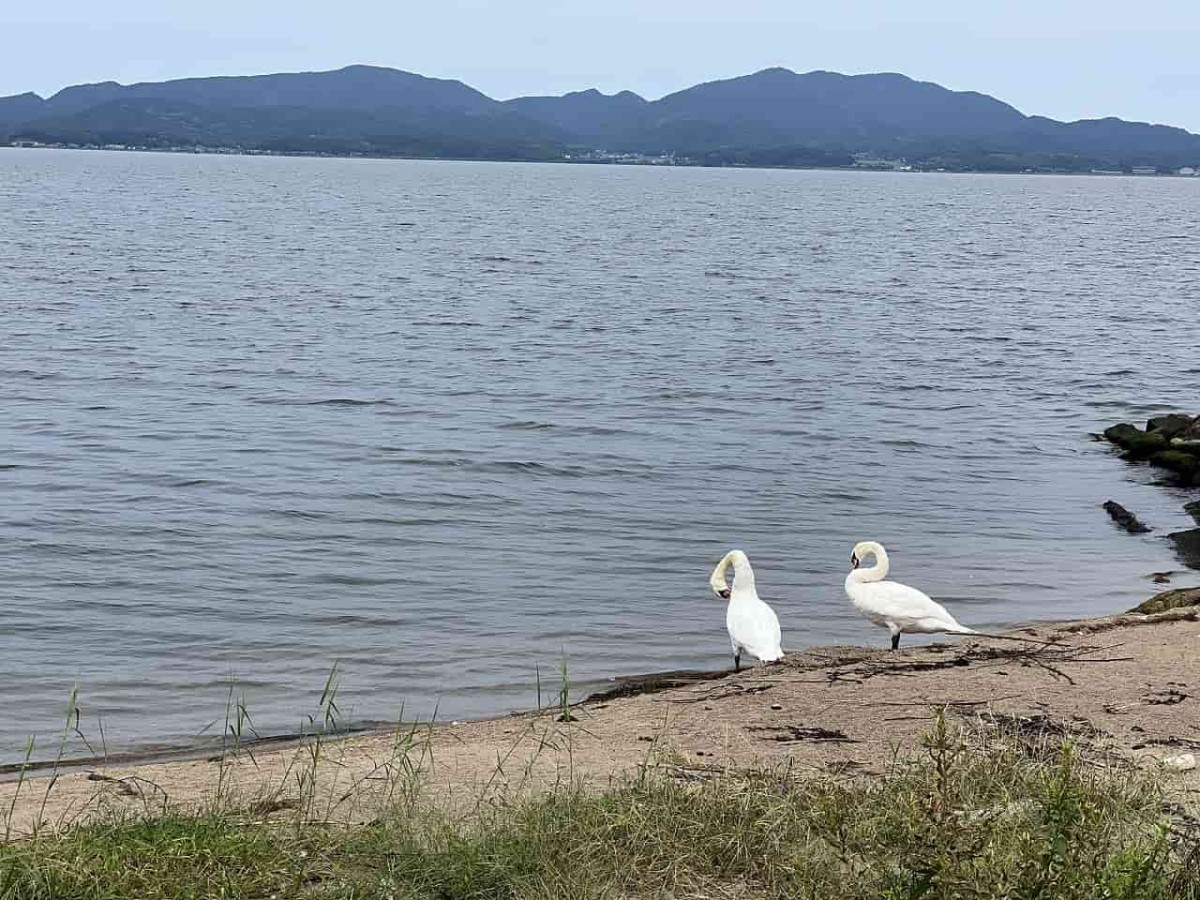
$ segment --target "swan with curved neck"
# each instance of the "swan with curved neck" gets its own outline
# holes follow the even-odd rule
[[[740,661],[744,650],[766,664],[784,658],[781,646],[781,631],[778,619],[772,608],[758,597],[754,574],[747,556],[742,550],[732,550],[723,557],[710,576],[710,585],[714,593],[728,601],[726,623],[734,655],[735,671],[740,671]],[[727,570],[733,568],[732,586],[726,582]]]
[[[851,571],[845,581],[845,591],[855,608],[870,621],[889,630],[891,637],[891,649],[897,650],[901,633],[941,633],[980,634],[958,623],[946,609],[919,590],[903,584],[884,580],[889,572],[889,560],[884,546],[874,541],[862,541],[855,546],[851,556]],[[867,556],[874,556],[875,564],[869,568],[860,567]]]

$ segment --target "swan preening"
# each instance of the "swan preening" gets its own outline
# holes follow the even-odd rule
[[[887,628],[891,635],[891,649],[897,650],[901,633],[936,633],[981,634],[958,623],[946,609],[919,590],[896,582],[885,581],[889,566],[888,556],[883,546],[875,541],[862,541],[854,547],[851,557],[852,569],[845,581],[845,591],[855,608],[874,624]],[[875,565],[870,568],[859,568],[868,555],[874,555]]]
[[[745,650],[766,664],[783,658],[780,624],[775,613],[757,594],[753,570],[745,553],[740,550],[732,550],[723,557],[710,576],[710,585],[717,595],[728,601],[726,621],[734,656],[735,671],[740,671],[741,655]],[[734,572],[731,588],[726,581],[726,572],[732,566]]]

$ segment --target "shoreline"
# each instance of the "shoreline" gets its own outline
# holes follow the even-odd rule
[[[60,758],[32,758],[0,764],[0,787],[20,779],[46,778],[83,769],[125,768],[199,761],[213,762],[230,753],[281,753],[301,747],[306,741],[343,742],[382,737],[401,729],[458,727],[544,716],[563,707],[549,703],[539,707],[529,707],[452,720],[422,719],[404,721],[364,720],[350,722],[330,730],[295,731],[258,735],[232,742],[223,738],[157,744],[150,740],[136,741],[112,752],[64,756]],[[690,687],[752,671],[771,672],[776,665],[758,663],[737,673],[731,668],[668,670],[606,677],[581,683],[588,689],[582,698],[568,702],[570,709]],[[1089,632],[1110,627],[1115,622],[1125,625],[1143,624],[1133,616],[1175,615],[1180,601],[1168,599],[1177,594],[1194,594],[1194,602],[1200,611],[1200,580],[1195,587],[1168,587],[1134,608],[1121,613],[1070,620],[1040,620],[1012,625],[994,633],[1017,638],[1046,629],[1063,632]],[[848,653],[872,654],[883,649],[872,645],[817,645],[786,651],[784,667],[793,667],[796,659],[842,658]],[[914,651],[960,646],[973,643],[970,635],[934,634],[928,644],[909,644],[904,650]]]
[[[382,775],[395,767],[399,752],[439,800],[457,803],[497,790],[535,793],[567,779],[608,785],[650,766],[687,778],[778,764],[841,774],[872,775],[921,747],[921,737],[938,709],[960,721],[1008,726],[1076,741],[1092,752],[1144,766],[1200,749],[1200,604],[1147,614],[1135,612],[1090,619],[1027,625],[1005,633],[1048,644],[977,638],[890,650],[852,646],[818,647],[792,653],[780,664],[733,670],[668,672],[614,679],[611,686],[567,705],[460,722],[414,723],[330,736],[286,736],[225,751],[86,760],[19,774],[0,783],[0,807],[10,811],[13,834],[29,833],[36,827],[67,828],[102,810],[144,815],[199,809],[215,797],[236,796],[246,803],[294,804],[298,768],[312,764],[312,782],[326,784],[331,821],[367,822],[382,802]],[[1200,812],[1200,772],[1188,772],[1187,802]]]
[[[89,768],[134,767],[218,759],[230,747],[219,739],[214,738],[204,742],[156,745],[148,741],[132,744],[115,752],[65,757],[60,760],[46,758],[0,764],[0,786],[21,779],[49,778],[59,773]],[[543,715],[560,707],[547,705],[540,708],[527,708],[453,720],[369,721],[351,723],[332,731],[292,732],[264,735],[240,741],[233,752],[283,752],[294,749],[318,737],[327,742],[340,742],[390,735],[398,729],[469,725]],[[654,693],[691,684],[718,679],[734,673],[732,668],[718,669],[677,670],[628,675],[616,675],[595,681],[583,682],[595,688],[581,699],[570,702],[572,709],[590,703]],[[829,647],[815,647],[792,652],[796,655],[833,649]]]
[[[42,150],[181,155],[396,161],[507,163],[665,169],[719,169],[781,171],[853,172],[870,174],[939,175],[1079,176],[1109,179],[1121,177],[1145,180],[1159,178],[1182,180],[1194,179],[1199,176],[1181,175],[1177,172],[1136,173],[1132,172],[1068,170],[1056,171],[1017,171],[997,169],[895,169],[858,166],[707,165],[702,163],[637,162],[613,160],[490,158],[439,156],[360,155],[297,151],[263,151],[216,147],[198,150],[188,147],[116,147],[43,144],[32,146],[8,143],[0,145],[0,150]]]
[[[65,756],[58,760],[48,757],[0,763],[0,786],[24,779],[50,778],[59,773],[88,769],[123,768],[201,761],[217,761],[223,753],[287,752],[317,738],[329,743],[388,736],[398,729],[456,727],[550,715],[561,707],[549,704],[456,719],[421,719],[395,721],[372,720],[352,722],[334,730],[265,734],[233,743],[216,738],[185,742],[156,743],[151,739],[133,742],[112,752]],[[610,676],[580,683],[590,689],[579,699],[569,701],[570,708],[657,693],[718,680],[737,674],[728,666],[724,668],[673,670]],[[855,650],[871,653],[885,648],[866,645],[819,645],[786,651],[788,659],[836,655]],[[1008,635],[1030,628],[1102,621],[1111,617],[1075,620],[1050,620],[1014,625],[995,633]],[[930,643],[908,645],[906,651],[938,646],[954,646],[962,643],[955,634],[924,635],[933,639]],[[770,671],[771,666],[757,663],[749,667],[743,665],[742,673],[758,670]]]

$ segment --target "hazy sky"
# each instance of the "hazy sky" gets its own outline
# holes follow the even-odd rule
[[[172,0],[6,0],[0,13],[0,95],[33,90],[45,96],[69,84],[110,79],[125,82],[193,76],[329,69],[356,62],[392,66],[432,76],[458,78],[496,98],[597,87],[606,92],[629,88],[652,99],[694,83],[780,65],[800,71],[827,69],[849,73],[895,71],[950,87],[991,93],[1024,111],[1066,119],[1109,116],[1179,125],[1200,133],[1200,0],[1150,0],[1134,4],[1104,0],[1009,0],[984,4],[968,0],[922,0],[807,3],[803,0],[431,0],[211,0],[183,3]]]

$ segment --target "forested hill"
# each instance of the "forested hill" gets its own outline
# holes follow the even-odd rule
[[[330,72],[203,78],[123,85],[112,82],[69,87],[46,99],[30,93],[0,98],[0,141],[81,145],[228,148],[252,151],[502,159],[665,159],[715,165],[911,165],[916,168],[1089,170],[1152,166],[1164,170],[1200,165],[1200,137],[1181,129],[1109,118],[1066,123],[1024,113],[986,94],[954,91],[897,74],[846,75],[820,71],[801,74],[780,68],[698,85],[651,102],[628,91],[609,96],[595,91],[497,101],[459,81],[432,78],[388,68],[352,66]]]

